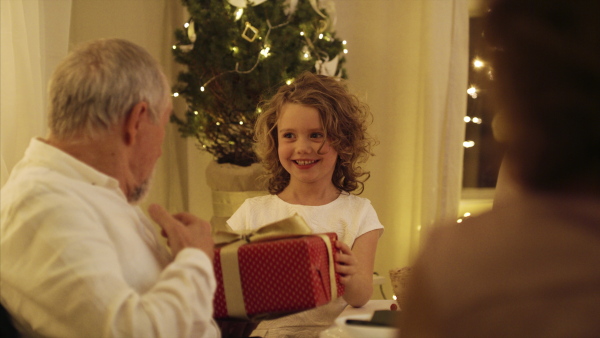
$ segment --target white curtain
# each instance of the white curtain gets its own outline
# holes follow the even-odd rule
[[[371,200],[386,230],[379,242],[375,268],[381,275],[387,276],[389,270],[410,264],[418,250],[420,241],[437,220],[456,219],[461,189],[463,142],[465,129],[463,118],[466,113],[466,92],[468,76],[468,0],[336,0],[337,34],[348,41],[347,68],[351,85],[369,104],[376,118],[370,131],[381,141],[367,167],[371,170],[371,179],[367,181],[364,196]],[[391,290],[388,284],[386,294],[390,298]]]
[[[46,86],[50,75],[56,65],[66,54],[68,49],[69,27],[71,12],[71,0],[1,0],[1,95],[0,102],[1,132],[2,185],[4,183],[10,170],[23,155],[31,137],[44,136],[46,132]]]

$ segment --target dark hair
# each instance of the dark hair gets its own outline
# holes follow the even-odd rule
[[[271,99],[261,104],[262,113],[258,118],[255,125],[255,149],[268,173],[269,181],[269,193],[274,194],[281,192],[289,183],[290,177],[279,161],[278,154],[277,131],[277,123],[284,105],[288,103],[299,104],[317,109],[324,127],[327,139],[338,154],[336,165],[332,179],[334,186],[342,191],[362,193],[365,181],[369,178],[369,172],[364,170],[359,164],[365,162],[372,154],[371,149],[376,141],[367,134],[367,127],[372,119],[372,115],[367,105],[359,101],[357,97],[348,91],[341,80],[326,76],[304,72],[290,85],[283,85]]]
[[[600,192],[600,1],[580,0],[498,0],[493,2],[486,19],[485,34],[487,40],[495,50],[492,61],[495,97],[508,123],[509,131],[507,154],[514,168],[514,176],[524,185],[537,190],[559,190],[569,187],[573,182],[584,181],[588,187]]]

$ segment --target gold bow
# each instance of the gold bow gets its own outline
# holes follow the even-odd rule
[[[221,268],[222,272],[225,298],[228,316],[230,317],[247,319],[242,292],[241,279],[239,272],[238,249],[243,245],[252,242],[256,242],[301,236],[312,234],[312,231],[303,218],[299,214],[295,214],[288,218],[268,224],[257,229],[240,233],[225,231],[217,231],[213,239],[217,247],[221,247],[220,253]],[[333,259],[332,248],[330,240],[326,235],[319,236],[325,241],[329,253],[331,292],[332,300],[337,297],[337,290],[335,282],[335,275],[333,265]]]
[[[308,235],[312,233],[312,231],[303,218],[299,214],[295,214],[288,218],[268,224],[254,230],[244,231],[240,233],[220,230],[216,232],[213,239],[217,247],[239,241],[244,241],[240,244],[244,244],[252,242],[259,242],[265,240],[273,240],[279,238]]]

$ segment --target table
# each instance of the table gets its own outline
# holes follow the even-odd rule
[[[398,330],[389,328],[363,327],[359,327],[353,326],[351,329],[343,324],[343,319],[347,317],[364,317],[361,319],[369,319],[376,310],[389,310],[392,304],[396,304],[395,300],[371,300],[362,307],[358,308],[347,306],[342,313],[338,316],[338,320],[328,329],[322,332],[319,336],[319,338],[344,338],[373,337],[398,337]]]

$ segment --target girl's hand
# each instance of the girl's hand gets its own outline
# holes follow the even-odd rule
[[[340,281],[344,285],[345,291],[343,296],[347,303],[354,307],[360,307],[367,303],[372,296],[373,288],[373,273],[375,256],[378,240],[382,230],[378,229],[367,232],[358,237],[354,242],[352,248],[340,241],[336,241],[336,247],[339,251],[336,256],[336,270],[341,276]]]
[[[337,254],[335,255],[336,261],[335,271],[341,275],[340,281],[343,285],[347,285],[352,278],[358,271],[358,261],[354,255],[350,247],[344,243],[339,240],[335,242],[338,250]]]

